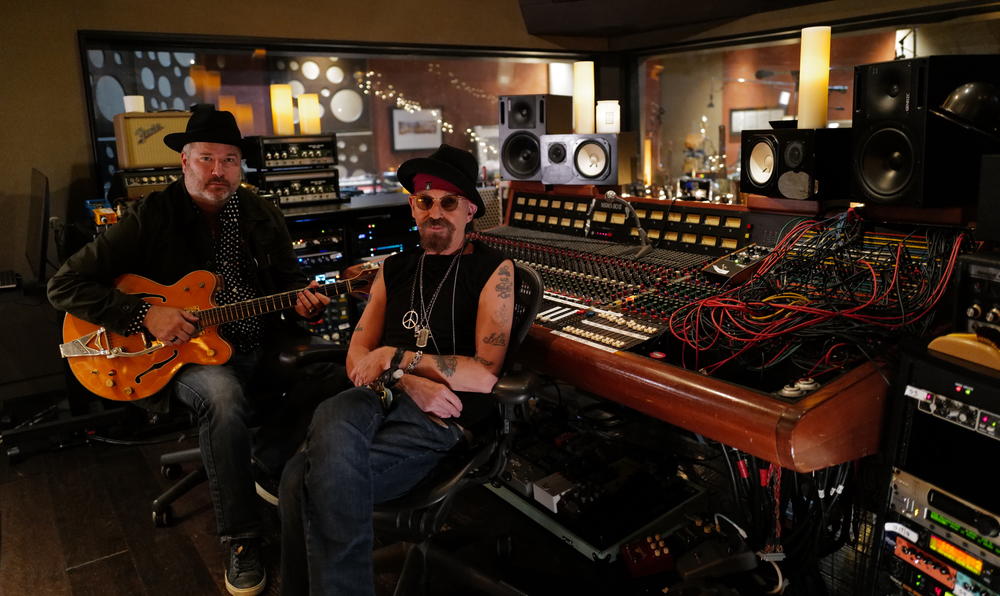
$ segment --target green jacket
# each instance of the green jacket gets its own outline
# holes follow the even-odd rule
[[[122,334],[132,320],[141,298],[116,291],[112,285],[116,278],[127,273],[139,274],[163,285],[172,284],[191,271],[200,269],[215,270],[210,230],[207,221],[192,206],[192,200],[183,185],[183,180],[178,180],[162,191],[153,193],[135,204],[121,220],[69,258],[48,283],[48,297],[53,306],[91,323],[103,326],[113,332]],[[241,187],[236,195],[240,203],[241,222],[240,226],[250,272],[262,296],[306,287],[308,281],[299,268],[282,214],[278,208]]]

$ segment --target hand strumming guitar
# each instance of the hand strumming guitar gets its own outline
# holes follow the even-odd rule
[[[155,338],[167,344],[178,345],[190,340],[196,330],[197,316],[190,312],[176,307],[153,305],[146,313],[143,324]]]

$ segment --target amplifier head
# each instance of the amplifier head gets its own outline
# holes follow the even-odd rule
[[[109,198],[135,200],[140,199],[151,193],[165,189],[168,185],[182,177],[182,170],[178,168],[171,169],[143,170],[132,171],[126,170],[117,172],[113,177],[111,187],[109,191]]]
[[[113,118],[119,169],[132,169],[177,166],[180,162],[180,155],[162,142],[167,134],[184,132],[188,121],[191,116],[191,112],[127,112],[118,114]]]
[[[300,136],[259,136],[247,138],[248,151],[244,157],[249,167],[260,169],[273,169],[310,167],[330,167],[338,164],[336,136],[331,133],[322,135]]]
[[[248,174],[248,181],[256,187],[261,195],[272,195],[280,207],[290,206],[298,204],[328,202],[338,202],[342,200],[339,185],[339,174],[336,168],[317,170],[296,170],[276,172],[256,172]]]

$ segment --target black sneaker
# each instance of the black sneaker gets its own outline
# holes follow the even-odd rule
[[[228,567],[225,574],[225,582],[227,590],[231,594],[239,596],[254,596],[263,592],[266,582],[266,572],[260,558],[259,544],[257,540],[232,540],[230,544],[230,553]]]

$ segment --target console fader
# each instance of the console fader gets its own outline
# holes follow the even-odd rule
[[[700,278],[696,271],[709,260],[707,256],[657,248],[640,258],[633,257],[636,246],[584,239],[555,233],[500,226],[476,236],[514,260],[529,265],[540,274],[545,288],[545,297],[535,323],[548,328],[555,333],[606,351],[628,350],[660,335],[665,329],[670,313],[681,305],[717,291],[717,285]]]

